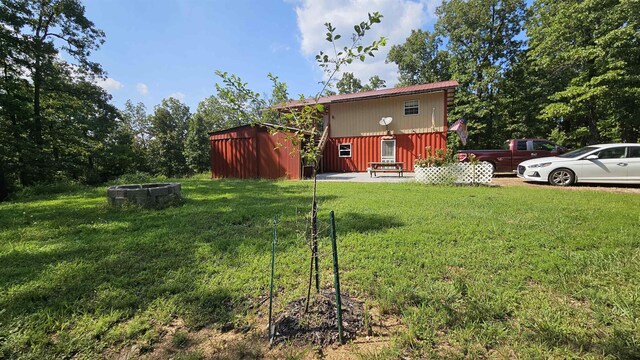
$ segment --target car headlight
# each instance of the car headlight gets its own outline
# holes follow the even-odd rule
[[[552,164],[551,162],[547,162],[545,163],[534,164],[527,167],[531,168],[541,168],[546,167]]]

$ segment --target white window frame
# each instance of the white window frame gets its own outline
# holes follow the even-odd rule
[[[417,99],[411,99],[413,100],[408,100],[404,101],[404,107],[403,112],[404,116],[412,116],[419,115],[420,113],[420,101]],[[410,102],[415,102],[416,105],[415,106],[416,109],[417,107],[417,113],[413,114],[407,114],[407,103],[409,103]],[[408,108],[413,109],[415,107],[413,106],[412,106]]]
[[[340,158],[351,158],[352,156],[352,144],[350,143],[342,143],[338,144],[338,154]],[[343,145],[347,145],[349,146],[348,150],[348,155],[342,155],[343,150],[344,151],[347,151],[346,149],[341,149],[341,145],[342,147]]]

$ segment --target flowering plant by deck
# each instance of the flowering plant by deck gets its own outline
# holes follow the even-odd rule
[[[437,149],[433,151],[430,145],[425,148],[425,154],[424,158],[420,153],[414,163],[416,167],[424,167],[441,166],[456,162],[451,151],[449,150]]]
[[[487,162],[479,162],[473,153],[469,157],[469,162],[460,163],[457,159],[451,152],[437,149],[433,153],[431,147],[425,147],[426,154],[424,158],[420,156],[415,160],[415,177],[417,182],[425,184],[486,184],[490,183],[493,175],[493,166]]]

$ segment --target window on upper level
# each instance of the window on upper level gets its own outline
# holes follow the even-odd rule
[[[415,115],[419,114],[419,101],[417,100],[409,100],[404,102],[404,115]]]

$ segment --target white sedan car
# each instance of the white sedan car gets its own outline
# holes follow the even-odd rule
[[[533,159],[520,163],[517,169],[517,176],[527,181],[548,182],[553,185],[565,186],[577,183],[611,183],[640,184],[640,144],[634,143],[619,143],[617,144],[603,144],[588,146],[557,156]]]

